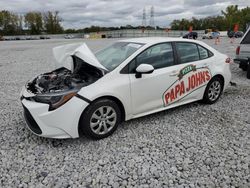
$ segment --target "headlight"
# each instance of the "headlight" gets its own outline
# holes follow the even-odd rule
[[[71,90],[71,91],[56,93],[47,94],[41,95],[35,95],[37,96],[33,97],[34,101],[42,103],[45,103],[50,105],[49,107],[49,111],[56,109],[64,104],[68,101],[74,96],[77,94],[78,90]]]

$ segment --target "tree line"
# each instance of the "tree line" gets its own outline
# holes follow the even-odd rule
[[[226,8],[226,10],[222,11],[221,10],[221,15],[217,16],[211,16],[203,18],[198,19],[194,17],[191,19],[189,19],[173,20],[170,25],[172,30],[188,30],[191,25],[195,31],[196,30],[215,29],[217,29],[222,31],[229,30],[233,30],[236,23],[239,27],[239,30],[245,31],[247,27],[248,26],[246,25],[250,23],[250,7],[248,7],[241,9],[238,8],[238,5],[231,5]]]
[[[128,25],[116,27],[109,27],[93,26],[92,24],[92,26],[81,29],[67,29],[63,32],[66,33],[88,33],[93,32],[110,31],[126,29],[140,29],[151,30],[155,29],[154,27],[148,26],[145,27],[141,26],[136,26]],[[157,27],[156,25],[156,29],[160,30],[164,30],[165,29],[158,26]]]
[[[73,33],[84,33],[106,31],[112,30],[129,29],[147,29],[145,30],[155,29],[149,26],[145,27],[139,26],[133,26],[129,25],[117,27],[110,27],[92,26],[81,29],[66,29],[65,31],[61,24],[63,19],[59,15],[59,11],[48,11],[44,13],[37,11],[33,12],[29,12],[23,15],[19,15],[15,13],[6,10],[2,10],[0,13],[0,35],[7,35],[36,34],[41,34],[45,33],[50,34]],[[235,24],[238,24],[240,30],[245,31],[246,29],[246,25],[250,23],[250,6],[239,10],[238,5],[229,5],[226,9],[221,11],[221,15],[215,16],[211,16],[203,18],[182,19],[178,20],[173,20],[170,25],[172,30],[188,30],[191,25],[194,30],[217,29],[222,31],[223,30],[233,30]],[[156,26],[156,30],[157,29],[165,29],[158,26]]]
[[[63,33],[63,28],[61,25],[62,20],[59,15],[59,11],[51,12],[53,11],[48,11],[44,13],[38,12],[29,12],[24,15],[19,15],[15,13],[5,10],[1,11],[0,12],[0,35],[14,35],[29,34],[33,35],[34,34],[40,34],[44,33],[51,34],[56,34]],[[28,29],[24,30],[24,27]]]

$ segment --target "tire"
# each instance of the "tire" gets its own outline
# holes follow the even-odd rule
[[[248,67],[249,67],[247,63],[240,63],[239,68],[240,68],[244,71],[247,71]]]
[[[92,103],[83,113],[80,119],[79,123],[79,127],[83,134],[93,139],[101,139],[107,137],[113,133],[117,128],[119,124],[121,121],[121,111],[118,105],[114,101],[107,99],[101,99]]]
[[[220,97],[222,93],[223,89],[223,82],[219,77],[215,77],[211,79],[209,83],[208,83],[204,93],[203,99],[202,101],[207,104],[212,104],[216,102]]]
[[[248,64],[247,71],[247,78],[250,79],[250,64]]]

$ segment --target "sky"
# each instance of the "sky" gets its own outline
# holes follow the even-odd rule
[[[209,16],[221,15],[221,10],[225,10],[228,5],[239,5],[239,8],[243,8],[250,5],[250,0],[173,0],[92,0],[37,0],[0,0],[0,10],[8,10],[20,14],[24,14],[30,11],[59,11],[59,14],[62,19],[62,25],[66,28],[75,28],[75,29],[87,27],[92,25],[105,26],[115,26],[128,25],[137,26],[142,24],[142,17],[144,7],[146,12],[146,19],[148,25],[149,23],[151,6],[154,6],[154,21],[155,25],[163,27],[168,27],[171,22],[175,19],[190,18],[195,17],[199,18]]]

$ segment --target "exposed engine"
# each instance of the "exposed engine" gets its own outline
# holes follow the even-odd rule
[[[65,68],[60,68],[48,73],[41,74],[32,81],[27,84],[27,89],[33,93],[35,94],[50,93],[59,92],[72,89],[75,88],[80,88],[88,85],[94,82],[100,78],[104,75],[104,72],[84,62],[80,59],[75,56],[73,57],[74,61],[74,70],[73,72]]]

